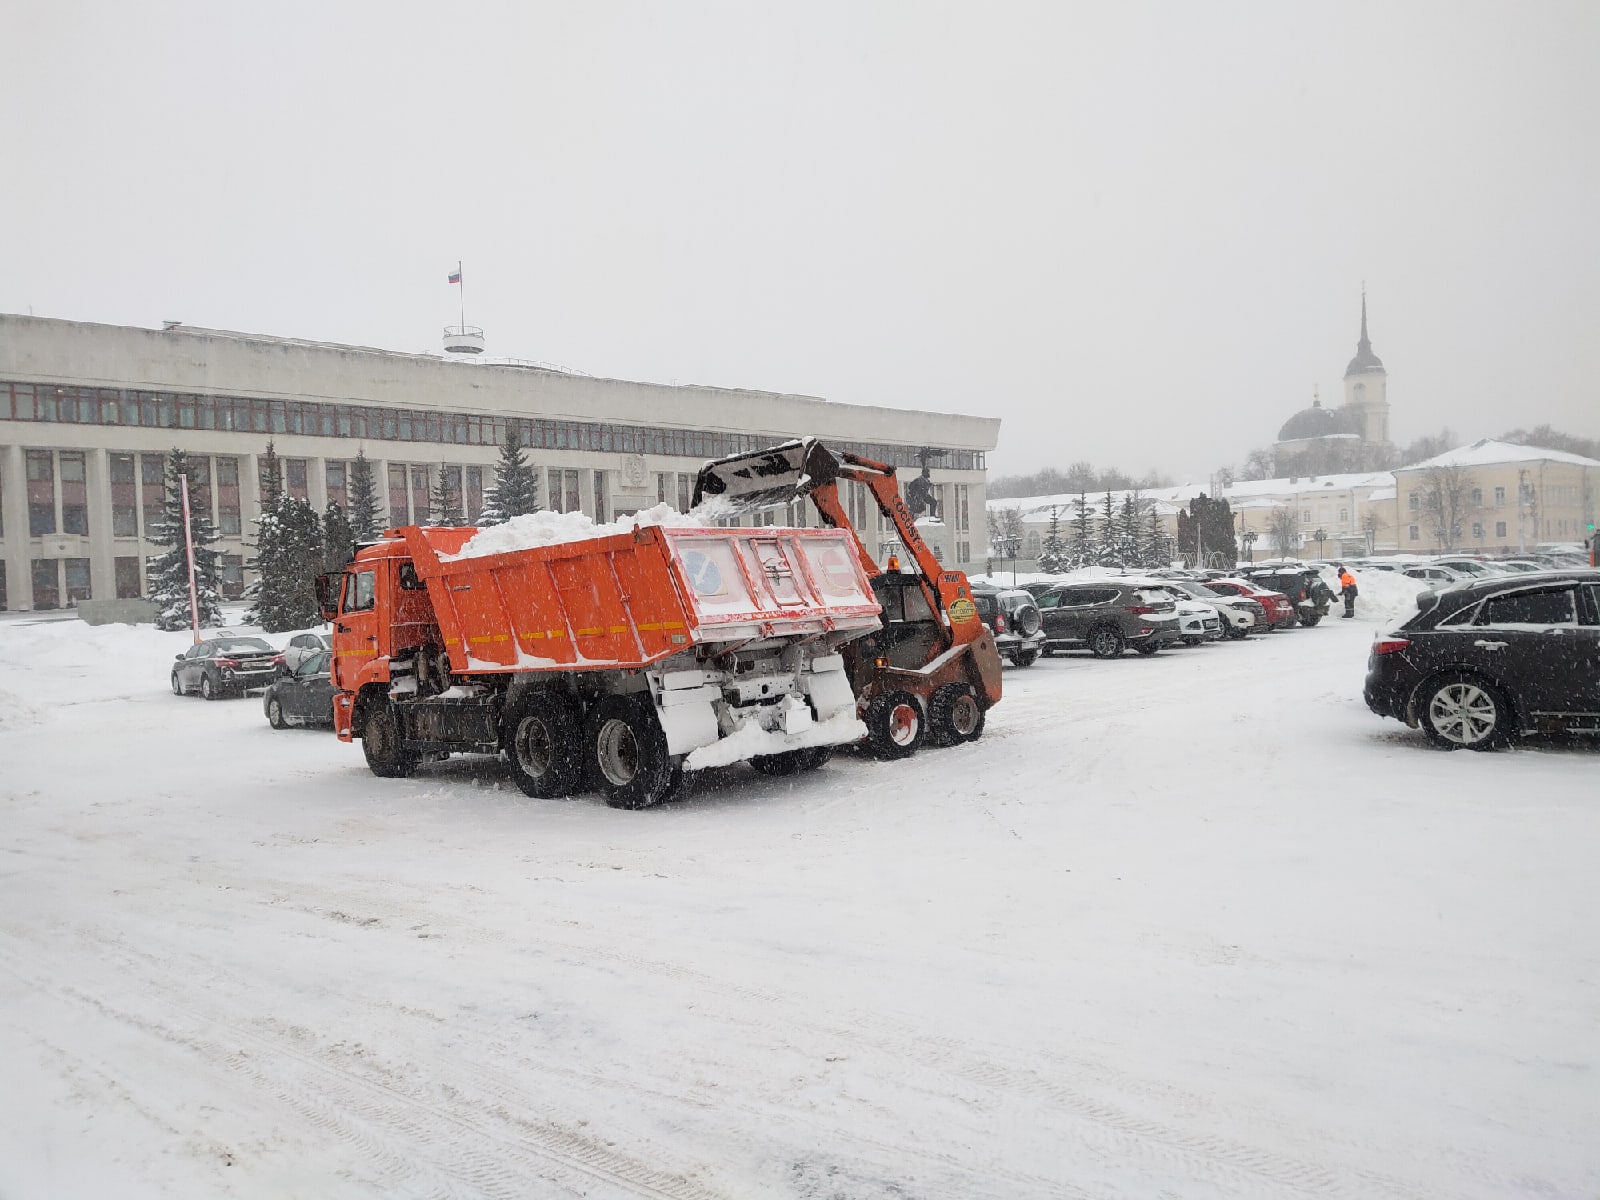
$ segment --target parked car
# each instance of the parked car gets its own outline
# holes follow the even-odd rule
[[[980,617],[989,629],[1002,656],[1021,669],[1032,666],[1040,656],[1046,640],[1040,611],[1032,594],[1024,589],[1002,589],[972,584],[971,589]]]
[[[1434,587],[1445,587],[1463,580],[1466,576],[1449,567],[1429,564],[1419,564],[1407,568],[1402,573],[1407,577],[1425,581]]]
[[[1326,616],[1335,595],[1315,569],[1300,565],[1296,566],[1270,566],[1240,569],[1240,575],[1264,588],[1283,593],[1293,606],[1300,624],[1309,627],[1315,625]]]
[[[330,677],[332,654],[329,649],[304,656],[290,674],[279,678],[268,687],[263,696],[264,712],[272,728],[281,730],[293,725],[325,725],[331,727],[333,723],[333,698],[335,690]]]
[[[177,656],[171,674],[171,684],[174,694],[185,695],[197,691],[207,700],[215,700],[232,693],[243,694],[253,689],[266,687],[282,674],[284,659],[277,650],[260,638],[235,636],[214,638],[197,643]]]
[[[1492,562],[1467,556],[1438,556],[1421,565],[1444,567],[1454,571],[1463,577],[1478,578],[1487,578],[1504,574],[1499,564]]]
[[[1600,570],[1580,569],[1531,576],[1487,578],[1420,595],[1418,613],[1372,646],[1364,690],[1366,704],[1375,713],[1421,727],[1432,742],[1446,749],[1491,749],[1537,730],[1600,732]]]
[[[1216,607],[1210,603],[1200,601],[1176,585],[1176,581],[1168,579],[1148,579],[1143,585],[1165,593],[1173,599],[1177,615],[1181,643],[1194,646],[1222,638],[1222,619]]]
[[[1216,590],[1205,584],[1193,581],[1173,580],[1169,584],[1195,600],[1214,608],[1219,615],[1221,635],[1226,638],[1243,639],[1255,628],[1267,628],[1267,621],[1263,605],[1255,600],[1240,594]]]
[[[1107,579],[1059,585],[1037,597],[1046,636],[1045,653],[1086,648],[1098,658],[1116,658],[1128,647],[1149,655],[1180,639],[1175,601],[1166,592],[1117,579]]]
[[[1220,578],[1206,581],[1205,586],[1220,593],[1229,594],[1253,600],[1262,606],[1265,626],[1268,631],[1295,626],[1298,620],[1295,608],[1284,594],[1261,586],[1247,579],[1233,578]]]
[[[332,634],[304,633],[292,637],[282,651],[286,668],[290,673],[294,672],[304,658],[332,648]]]

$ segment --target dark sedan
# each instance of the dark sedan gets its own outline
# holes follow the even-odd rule
[[[263,696],[264,712],[272,728],[281,730],[293,725],[333,725],[333,688],[330,676],[331,652],[323,651],[306,656],[289,676],[281,678],[269,687]]]
[[[1447,749],[1491,749],[1534,731],[1600,732],[1600,570],[1578,570],[1496,577],[1421,594],[1419,612],[1396,631],[1375,641],[1369,658],[1364,697],[1371,711],[1421,727],[1433,743]]]
[[[206,700],[215,700],[232,693],[243,694],[249,690],[266,687],[282,674],[284,666],[281,654],[263,639],[251,637],[222,637],[196,643],[184,653],[177,655],[171,674],[171,686],[175,695],[186,695],[198,691]]]

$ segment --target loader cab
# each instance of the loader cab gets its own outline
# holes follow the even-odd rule
[[[879,574],[871,580],[874,595],[882,608],[883,629],[862,640],[862,652],[877,658],[887,659],[890,666],[912,669],[919,669],[939,652],[944,638],[942,625],[930,607],[919,575],[890,570]]]

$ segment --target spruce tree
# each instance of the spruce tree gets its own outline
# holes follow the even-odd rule
[[[259,575],[261,587],[248,619],[272,633],[308,627],[321,621],[315,593],[315,578],[324,565],[323,522],[307,502],[291,496],[280,496],[274,507],[264,511],[257,522],[256,556],[252,563]]]
[[[323,515],[323,526],[321,572],[340,572],[353,558],[356,540],[348,517],[344,509],[337,501],[330,499]]]
[[[1161,568],[1169,565],[1166,549],[1166,535],[1156,505],[1152,502],[1149,507],[1147,537],[1144,553],[1145,565],[1154,568]]]
[[[1117,538],[1116,533],[1116,512],[1112,492],[1108,489],[1104,497],[1102,510],[1099,517],[1101,521],[1096,558],[1101,565],[1114,565],[1116,561]]]
[[[368,540],[376,537],[383,529],[378,489],[370,460],[366,459],[363,449],[359,449],[356,458],[352,461],[349,479],[349,526],[356,540]]]
[[[495,478],[478,521],[480,527],[501,523],[513,517],[539,511],[539,472],[528,463],[516,429],[508,428],[495,471]]]
[[[190,600],[187,556],[185,546],[181,480],[192,473],[187,452],[176,448],[170,451],[165,464],[161,522],[147,535],[150,542],[170,549],[149,561],[151,599],[159,607],[155,626],[166,631],[182,630],[190,626]],[[190,480],[190,535],[194,547],[196,594],[200,626],[221,625],[220,554],[208,547],[219,540],[209,516],[210,504],[204,487]]]
[[[1143,501],[1136,489],[1125,494],[1119,515],[1118,530],[1119,557],[1123,563],[1129,566],[1142,565],[1144,557],[1143,534],[1139,519]]]
[[[269,439],[265,452],[262,456],[259,465],[260,509],[263,513],[272,509],[283,494],[283,473],[281,463],[276,453],[273,441]]]
[[[1059,507],[1052,504],[1050,512],[1050,521],[1044,538],[1038,562],[1040,570],[1049,573],[1060,573],[1066,569],[1067,561],[1066,547],[1061,532]]]
[[[448,473],[448,464],[441,463],[429,492],[430,523],[435,526],[453,527],[461,524],[460,498],[457,490],[451,483]]]
[[[1091,509],[1084,492],[1080,492],[1074,503],[1073,532],[1071,554],[1071,562],[1074,567],[1081,567],[1087,565],[1094,559],[1093,533],[1091,522]]]

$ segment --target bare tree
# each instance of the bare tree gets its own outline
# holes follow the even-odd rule
[[[1280,506],[1271,511],[1267,526],[1267,533],[1281,557],[1288,557],[1298,544],[1299,538],[1299,523],[1297,511],[1288,506]]]
[[[993,510],[990,528],[992,548],[996,558],[1013,558],[1020,554],[1024,540],[1023,514],[1020,508],[1014,506]]]
[[[1464,520],[1470,506],[1471,492],[1476,483],[1469,468],[1459,464],[1446,464],[1428,468],[1423,474],[1421,509],[1427,517],[1430,529],[1439,548],[1448,551],[1454,550],[1462,536]]]

